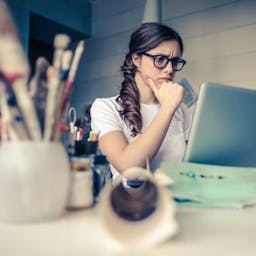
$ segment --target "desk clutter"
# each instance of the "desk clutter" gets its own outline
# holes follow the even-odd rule
[[[92,206],[97,203],[97,199],[100,192],[106,182],[110,181],[112,177],[108,161],[105,156],[101,154],[100,150],[98,150],[98,138],[99,132],[90,130],[90,120],[81,121],[82,118],[77,118],[77,110],[73,107],[69,107],[66,123],[63,123],[61,127],[61,140],[66,150],[69,160],[71,172],[71,178],[67,205],[67,209],[72,210],[86,208]]]
[[[108,161],[104,155],[100,154],[97,149],[97,141],[93,141],[94,144],[89,146],[88,148],[85,146],[88,142],[81,141],[79,145],[79,150],[76,150],[77,146],[76,144],[74,154],[70,154],[69,150],[69,159],[71,174],[70,183],[67,202],[67,209],[72,210],[81,209],[91,207],[97,204],[99,195],[104,187],[107,183],[111,183],[112,177]],[[89,143],[92,143],[90,140]]]

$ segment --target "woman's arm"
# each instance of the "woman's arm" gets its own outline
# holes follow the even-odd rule
[[[147,157],[150,161],[158,151],[164,139],[175,111],[181,102],[184,94],[183,88],[178,84],[171,82],[165,83],[158,89],[151,79],[148,84],[152,89],[156,97],[160,104],[160,108],[159,111],[151,123],[136,139],[136,140],[129,144],[121,131],[112,131],[102,136],[99,140],[99,145],[102,152],[113,166],[117,170],[121,173],[128,168],[134,166],[145,167]]]

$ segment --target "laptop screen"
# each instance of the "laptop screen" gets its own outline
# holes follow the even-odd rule
[[[190,162],[219,165],[252,167],[256,167],[256,90],[252,90],[213,83],[203,83],[200,88],[189,139],[184,161]]]

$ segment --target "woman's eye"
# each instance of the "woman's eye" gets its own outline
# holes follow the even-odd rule
[[[164,56],[157,56],[156,58],[156,62],[161,63],[167,62],[166,61],[166,57]]]

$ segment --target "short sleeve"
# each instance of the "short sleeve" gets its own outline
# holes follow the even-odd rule
[[[99,137],[101,137],[105,134],[111,131],[122,131],[122,125],[121,121],[117,107],[114,102],[107,98],[99,98],[94,101],[91,108],[91,126],[92,130],[97,131],[99,131]]]

